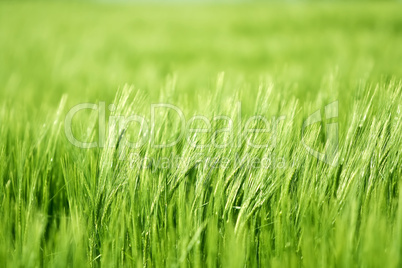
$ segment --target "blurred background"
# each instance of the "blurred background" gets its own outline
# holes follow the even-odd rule
[[[60,1],[37,1],[15,2],[0,2],[0,98],[14,105],[20,104],[27,109],[33,105],[37,111],[38,105],[57,106],[62,94],[68,94],[68,103],[100,100],[111,101],[117,89],[127,83],[132,84],[152,100],[157,100],[168,78],[176,77],[176,90],[190,101],[195,103],[215,90],[216,79],[218,72],[225,72],[225,94],[231,95],[236,90],[246,93],[239,96],[246,104],[254,99],[261,81],[274,81],[283,92],[304,100],[315,99],[320,90],[335,79],[338,86],[332,90],[336,97],[341,92],[347,100],[348,90],[371,81],[386,80],[402,74],[400,66],[402,59],[402,5],[395,1],[380,2],[362,1],[347,3],[342,1],[320,2],[301,1],[271,2],[222,1],[218,3],[195,1],[160,1],[154,2],[120,1],[116,3],[109,1],[74,2]]]

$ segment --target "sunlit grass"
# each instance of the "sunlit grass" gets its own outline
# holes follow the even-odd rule
[[[36,4],[0,3],[0,97],[0,264],[9,267],[153,266],[236,267],[401,267],[402,222],[401,159],[402,138],[401,25],[399,17],[401,9],[397,4],[341,5],[268,5],[198,6],[155,6]],[[182,127],[176,113],[166,109],[157,114],[152,126],[151,107],[157,103],[167,103],[179,108],[188,124],[193,116],[203,116],[211,122],[211,131],[194,135],[187,132],[175,145],[156,149],[152,144],[166,143],[180,136]],[[87,102],[97,105],[97,109],[81,111],[72,120],[72,131],[78,140],[99,143],[99,106],[105,102],[105,147],[82,149],[71,144],[66,136],[66,116],[73,106]],[[339,125],[339,142],[331,163],[326,163],[309,154],[303,143],[324,153],[331,135],[325,128],[331,122]],[[136,124],[121,128],[114,118],[140,115],[148,121],[148,134]],[[267,118],[268,133],[251,133],[246,129],[266,127],[261,121],[246,122],[254,115]],[[336,100],[339,104],[338,117],[326,120],[325,107]],[[318,109],[323,120],[303,130],[303,122]],[[227,128],[227,121],[213,119],[221,115],[233,120],[232,129],[226,132],[214,132]],[[138,141],[147,138],[141,148],[127,148],[125,141]],[[249,141],[268,145],[263,148],[252,148]],[[204,122],[196,121],[191,127],[205,128]],[[191,142],[206,146],[195,149]]]

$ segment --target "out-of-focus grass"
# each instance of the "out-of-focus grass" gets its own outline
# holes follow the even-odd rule
[[[179,90],[187,92],[203,92],[211,86],[211,77],[222,71],[235,82],[245,80],[257,87],[261,77],[275,77],[276,81],[286,84],[297,83],[299,88],[293,92],[299,97],[314,99],[325,77],[335,73],[339,76],[339,83],[342,88],[354,87],[361,80],[375,80],[401,74],[400,63],[402,59],[401,45],[402,41],[402,21],[400,17],[401,6],[396,4],[249,5],[163,5],[155,6],[137,5],[133,6],[102,4],[69,5],[58,3],[2,3],[0,10],[0,46],[1,56],[0,83],[3,87],[1,97],[26,98],[27,102],[38,101],[49,98],[53,101],[58,100],[63,92],[71,93],[70,99],[79,96],[80,101],[84,96],[88,99],[99,98],[111,100],[117,87],[125,83],[133,83],[152,96],[156,96],[167,75],[173,73],[177,74]]]
[[[10,267],[130,266],[237,267],[251,266],[334,267],[400,267],[402,210],[401,171],[402,128],[401,119],[402,6],[390,3],[269,5],[265,4],[156,5],[36,3],[5,3],[0,5],[0,263]],[[191,162],[177,168],[161,169],[154,166],[145,169],[117,159],[118,149],[79,149],[69,143],[63,131],[65,114],[74,104],[99,101],[116,104],[116,114],[130,115],[133,111],[149,116],[149,104],[157,102],[173,103],[189,117],[200,113],[210,118],[219,113],[239,120],[235,105],[241,100],[243,118],[258,114],[268,117],[285,115],[286,119],[277,129],[278,138],[252,134],[252,138],[271,142],[267,149],[249,149],[243,140],[237,148],[196,150],[184,142],[167,149],[157,149],[146,146],[135,152],[142,157],[159,160],[176,154],[196,159],[199,154],[214,159],[273,156],[286,158],[285,167],[259,168],[236,164],[224,169],[197,167]],[[332,167],[312,157],[301,144],[302,125],[307,116],[335,100],[339,100],[339,138],[338,165]],[[75,118],[74,131],[80,138],[97,139],[97,114]],[[171,118],[166,118],[155,129],[156,141],[178,134],[180,126]],[[317,148],[324,149],[326,135],[317,126],[303,137]],[[127,83],[135,87],[122,87]]]

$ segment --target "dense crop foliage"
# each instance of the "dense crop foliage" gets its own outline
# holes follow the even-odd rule
[[[402,263],[402,151],[402,33],[402,6],[395,4],[316,4],[282,5],[277,4],[191,5],[131,5],[43,3],[5,3],[0,5],[0,265],[10,267],[132,266],[159,267],[163,266],[226,267],[400,267]],[[83,148],[82,142],[91,143],[93,148]],[[72,115],[75,108],[88,106]]]

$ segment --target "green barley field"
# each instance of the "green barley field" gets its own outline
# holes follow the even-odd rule
[[[391,1],[326,2],[246,3],[157,2],[151,3],[0,1],[0,267],[402,267],[402,3]]]

